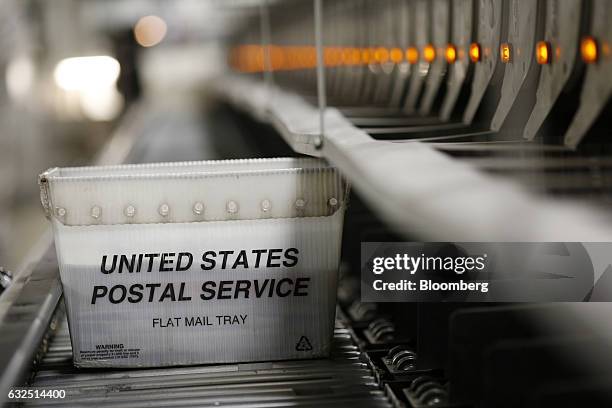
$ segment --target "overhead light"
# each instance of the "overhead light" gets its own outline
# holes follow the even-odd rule
[[[507,63],[511,62],[512,56],[512,52],[511,45],[508,43],[502,43],[500,47],[500,58],[503,63]]]
[[[599,55],[598,45],[596,39],[590,36],[586,36],[581,41],[581,47],[580,47],[582,59],[585,63],[594,63],[598,61]]]
[[[54,72],[54,79],[57,87],[68,93],[78,100],[82,113],[90,119],[97,121],[104,121],[113,119],[120,111],[123,101],[121,96],[116,88],[116,83],[120,73],[120,66],[117,60],[109,56],[88,56],[62,59],[56,66]]]
[[[361,59],[362,63],[367,64],[369,64],[372,60],[373,56],[370,55],[370,49],[368,48],[362,48],[361,51]]]
[[[454,64],[457,58],[457,51],[455,46],[451,44],[449,44],[446,49],[446,59],[449,64]]]
[[[542,65],[549,64],[551,60],[551,48],[550,43],[545,41],[541,41],[536,44],[536,60],[538,64]]]
[[[350,60],[352,65],[359,65],[361,62],[361,53],[359,49],[357,48],[351,48],[351,55]]]
[[[416,64],[418,61],[419,57],[419,53],[417,48],[415,47],[408,47],[406,51],[406,60],[411,64]]]
[[[151,47],[157,45],[165,38],[167,31],[167,25],[163,19],[154,15],[149,15],[138,20],[134,27],[134,36],[139,45],[146,47]]]
[[[392,62],[397,64],[398,63],[402,62],[403,58],[403,53],[401,49],[399,48],[392,48],[390,52],[390,58]]]
[[[17,101],[22,101],[26,99],[28,94],[30,91],[34,82],[35,70],[34,64],[30,58],[25,56],[18,56],[8,62],[6,69],[5,78],[7,92],[10,98]]]
[[[117,60],[109,56],[89,56],[85,57],[77,57],[62,59],[56,66],[54,72],[54,78],[57,85],[62,89],[68,91],[73,91],[110,86],[115,84],[120,72],[120,66]]]
[[[475,63],[480,61],[481,59],[481,48],[479,44],[477,43],[472,43],[469,48],[469,52],[470,60]]]
[[[378,47],[375,51],[374,56],[375,54],[374,60],[375,58],[375,61],[382,64],[388,62],[390,57],[388,48],[382,47]]]
[[[430,63],[434,61],[436,57],[436,51],[433,45],[429,44],[423,48],[423,58],[426,62]]]

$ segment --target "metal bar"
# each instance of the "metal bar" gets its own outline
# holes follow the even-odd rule
[[[5,314],[1,324],[0,349],[0,367],[3,367],[2,375],[0,379],[0,394],[5,396],[12,387],[21,382],[30,366],[37,350],[47,329],[61,293],[57,264],[55,260],[55,248],[50,246],[43,258],[33,270],[27,282],[23,284],[18,296],[8,309]]]
[[[315,35],[317,66],[316,70],[317,74],[317,93],[319,109],[319,137],[314,143],[316,148],[320,148],[324,142],[325,123],[326,99],[326,93],[324,57],[323,24],[322,17],[323,19],[322,0],[314,0]]]

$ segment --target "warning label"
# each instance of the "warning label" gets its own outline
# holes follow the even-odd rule
[[[81,360],[107,360],[139,358],[140,348],[125,348],[123,344],[97,344],[95,350],[80,350],[80,356]]]
[[[313,348],[309,340],[306,336],[301,336],[301,337],[296,345],[296,350],[299,351],[311,351]]]

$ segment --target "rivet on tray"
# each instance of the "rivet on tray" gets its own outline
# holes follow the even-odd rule
[[[328,200],[328,204],[332,207],[336,207],[338,205],[338,201],[337,198],[333,197],[332,197]]]
[[[270,201],[271,200],[265,199],[261,201],[261,209],[263,212],[267,212],[271,210],[272,205]]]
[[[199,202],[194,203],[193,208],[193,210],[194,214],[199,215],[201,215],[204,211],[205,208],[203,203],[198,201]]]
[[[102,211],[101,207],[97,205],[95,205],[91,207],[90,213],[91,217],[95,219],[99,219],[101,217]]]
[[[238,203],[235,201],[231,200],[229,201],[228,201],[226,205],[226,209],[229,214],[234,214],[238,212]]]
[[[164,203],[160,205],[158,209],[158,212],[161,216],[166,217],[168,216],[170,209],[169,205],[165,203]]]
[[[303,210],[306,205],[306,201],[302,198],[298,198],[297,200],[296,198],[295,205],[296,209],[301,210]]]
[[[132,205],[127,205],[124,210],[124,214],[128,217],[134,217],[136,213],[136,208]]]
[[[56,207],[56,214],[57,216],[62,218],[66,216],[66,209],[62,207]]]

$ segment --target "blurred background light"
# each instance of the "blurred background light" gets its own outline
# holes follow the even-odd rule
[[[119,76],[120,70],[120,66],[117,60],[109,56],[89,56],[87,57],[78,57],[68,58],[60,61],[57,65],[54,72],[54,78],[57,86],[66,91],[77,91],[114,86]]]
[[[123,105],[123,97],[117,90],[115,87],[108,87],[94,90],[87,90],[81,92],[80,99],[81,108],[83,113],[89,120],[96,121],[109,121],[115,118],[120,112]]]
[[[157,45],[165,38],[167,31],[167,25],[163,19],[155,15],[151,15],[140,18],[134,27],[134,36],[139,45],[146,47],[151,47]]]
[[[23,101],[30,92],[33,85],[35,74],[35,68],[31,59],[28,56],[20,55],[9,61],[6,68],[5,77],[7,92],[10,98],[15,101]]]
[[[56,85],[67,94],[66,98],[78,100],[78,106],[82,114],[92,121],[110,121],[118,115],[123,105],[123,99],[116,87],[120,71],[120,65],[117,60],[109,56],[89,56],[68,58],[60,61],[55,68],[54,77]]]

